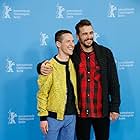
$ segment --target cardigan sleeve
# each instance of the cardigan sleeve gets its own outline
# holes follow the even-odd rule
[[[48,116],[47,105],[48,97],[49,93],[52,83],[52,73],[47,76],[39,75],[38,82],[37,80],[38,84],[38,88],[39,88],[37,95],[37,104],[38,116],[45,118],[44,117],[44,116]]]
[[[108,82],[109,86],[110,102],[110,112],[115,112],[119,113],[120,99],[120,86],[118,77],[117,70],[114,58],[112,53],[109,49],[108,51],[108,78],[109,84]]]

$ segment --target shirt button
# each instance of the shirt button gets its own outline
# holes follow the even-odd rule
[[[88,108],[86,111],[86,114],[90,113],[89,112]]]
[[[89,93],[88,96],[89,98]]]
[[[88,73],[89,74],[90,74],[89,70]]]
[[[88,57],[87,57],[88,59],[90,58]]]
[[[91,79],[88,79],[88,83],[90,80]]]

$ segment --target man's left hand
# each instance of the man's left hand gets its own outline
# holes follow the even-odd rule
[[[110,112],[110,119],[113,120],[113,121],[118,119],[119,115],[119,113],[114,112]]]

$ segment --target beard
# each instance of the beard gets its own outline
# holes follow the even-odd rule
[[[82,45],[86,48],[90,48],[92,46],[93,42],[93,38],[88,38],[88,39],[81,41],[83,40],[79,40]],[[90,43],[86,42],[89,41],[90,41]]]
[[[93,42],[93,38],[89,38],[91,39],[87,39],[80,43],[83,44],[84,47],[86,48],[90,48],[92,46]],[[87,41],[91,41],[91,43],[89,44],[85,42]]]

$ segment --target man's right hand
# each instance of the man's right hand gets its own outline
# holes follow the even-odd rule
[[[43,134],[47,134],[48,130],[48,121],[40,121],[40,127]]]
[[[48,60],[46,60],[46,61],[42,63],[40,70],[41,74],[45,76],[47,76],[51,73],[53,69],[49,64],[50,64]]]

